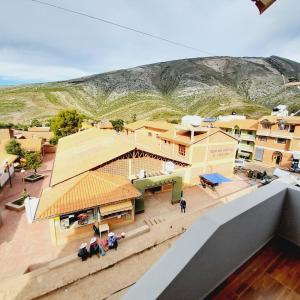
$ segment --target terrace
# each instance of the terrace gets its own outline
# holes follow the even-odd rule
[[[300,295],[299,283],[300,247],[300,188],[276,181],[254,192],[213,210],[199,218],[191,227],[147,273],[130,289],[123,299],[195,299],[202,299],[206,297],[218,299],[236,299],[243,294],[247,299],[298,299]],[[279,247],[276,241],[279,237]],[[259,280],[254,282],[254,276]],[[249,277],[245,278],[246,273]]]

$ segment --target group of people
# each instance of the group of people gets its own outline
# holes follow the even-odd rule
[[[94,255],[97,255],[100,259],[100,256],[105,256],[106,252],[110,249],[114,249],[117,250],[118,246],[118,240],[126,237],[124,232],[120,235],[119,236],[115,234],[112,232],[110,232],[107,239],[102,239],[101,243],[99,245],[97,238],[95,237],[91,238],[89,247],[89,251],[87,248],[87,243],[82,243],[78,252],[78,258],[79,256],[83,262]]]

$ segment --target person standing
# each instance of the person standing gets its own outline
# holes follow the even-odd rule
[[[182,195],[180,202],[181,213],[185,213],[186,211],[186,202],[184,198],[183,197]]]

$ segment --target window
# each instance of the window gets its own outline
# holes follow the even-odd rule
[[[277,141],[278,144],[286,144],[286,139],[278,138]]]
[[[263,136],[260,136],[259,135],[258,140],[263,142],[267,142],[267,137]]]
[[[289,125],[281,123],[278,124],[278,129],[281,130],[288,130],[289,129]]]
[[[252,131],[248,131],[247,133],[248,135],[252,135],[253,132]]]
[[[289,132],[293,133],[295,130],[295,125],[290,125],[290,127]]]
[[[63,229],[68,229],[72,227],[74,227],[74,228],[93,223],[96,219],[96,215],[94,209],[88,209],[90,210],[85,210],[73,213],[74,214],[64,215],[60,216],[60,228]]]
[[[152,132],[148,132],[148,136],[151,137],[152,137]]]
[[[179,155],[185,156],[186,154],[186,146],[182,145],[179,145],[178,151]]]
[[[262,127],[265,129],[270,129],[271,127],[269,123],[262,123]]]

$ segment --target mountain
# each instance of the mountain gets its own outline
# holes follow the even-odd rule
[[[211,57],[186,59],[164,62],[111,72],[60,82],[1,88],[0,93],[0,121],[19,122],[26,122],[34,118],[48,118],[61,109],[68,108],[75,108],[87,115],[94,118],[122,118],[129,121],[134,113],[138,118],[167,119],[177,119],[186,114],[197,114],[203,116],[214,116],[231,113],[233,110],[251,117],[257,117],[270,113],[270,109],[277,104],[287,104],[292,111],[300,108],[300,92],[297,87],[284,89],[282,73],[286,79],[295,78],[300,81],[300,64],[293,61],[275,56],[265,58],[261,57]]]

